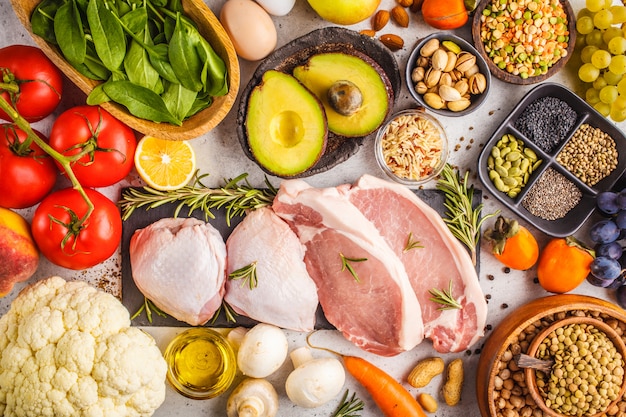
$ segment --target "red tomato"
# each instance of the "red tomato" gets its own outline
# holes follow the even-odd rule
[[[94,206],[94,210],[85,224],[77,229],[76,224],[86,213],[88,206],[78,191],[71,188],[66,188],[52,193],[45,198],[36,209],[31,225],[33,237],[42,254],[54,264],[67,268],[77,270],[85,269],[98,264],[109,258],[116,250],[120,242],[122,233],[122,223],[120,214],[116,204],[100,193],[91,189],[84,189]]]
[[[112,185],[126,177],[134,166],[134,157],[137,141],[133,130],[115,118],[105,110],[98,106],[83,105],[74,107],[65,111],[55,120],[50,135],[50,145],[59,152],[67,156],[85,154],[72,164],[72,170],[81,184],[87,187],[104,187]]]
[[[9,88],[0,89],[2,98],[6,100],[17,110],[20,115],[30,122],[37,122],[52,113],[60,102],[63,90],[63,79],[60,71],[41,50],[33,46],[21,45],[12,45],[0,49],[0,69],[3,81]],[[11,121],[13,120],[4,111],[0,110],[0,118]]]
[[[31,142],[30,146],[20,154],[19,146],[27,137],[26,133],[12,124],[1,124],[0,129],[0,207],[19,209],[29,207],[41,201],[54,187],[58,175],[58,171],[52,158],[43,151],[35,142]],[[45,140],[44,135],[39,132],[35,131],[38,136]]]

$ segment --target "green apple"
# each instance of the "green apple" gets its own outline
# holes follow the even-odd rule
[[[372,16],[380,4],[381,0],[336,0],[332,1],[328,0],[307,0],[310,6],[315,10],[318,15],[329,22],[341,25],[351,25],[362,21]]]

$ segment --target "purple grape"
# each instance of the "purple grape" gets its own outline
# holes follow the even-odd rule
[[[620,243],[615,241],[609,243],[597,245],[595,249],[596,256],[606,257],[614,259],[619,260],[623,253],[623,249]]]
[[[610,283],[606,288],[611,289],[616,289],[622,286],[624,286],[625,282],[625,278],[623,274],[621,274],[621,275]]]
[[[620,210],[614,218],[614,220],[616,224],[619,228],[623,230],[626,229],[626,210]]]
[[[594,286],[599,287],[605,288],[611,285],[612,285],[615,280],[607,280],[598,278],[591,274],[589,274],[586,279],[588,283],[589,283]]]
[[[600,256],[595,258],[590,265],[591,273],[594,277],[604,280],[608,280],[613,281],[621,275],[621,267],[620,263],[616,260],[611,258],[605,257]]]
[[[617,200],[618,194],[614,192],[609,191],[605,191],[597,194],[596,199],[596,203],[599,210],[604,213],[610,215],[616,214],[620,208],[618,205]]]
[[[619,306],[625,309],[626,309],[626,286],[622,285],[623,286],[618,287],[616,291],[616,295],[617,301]]]
[[[617,225],[613,220],[609,219],[599,221],[592,226],[589,233],[592,241],[597,244],[604,244],[616,241],[620,234],[620,230]]]
[[[626,189],[619,192],[616,198],[616,202],[620,210],[626,210]]]

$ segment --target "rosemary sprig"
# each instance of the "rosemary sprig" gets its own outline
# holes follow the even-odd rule
[[[191,185],[187,185],[179,189],[170,191],[161,191],[147,186],[140,188],[128,188],[123,191],[120,203],[123,220],[127,220],[137,208],[145,207],[149,209],[158,207],[165,204],[179,202],[174,213],[175,218],[186,205],[189,209],[188,215],[198,209],[204,212],[206,220],[215,217],[211,210],[226,208],[226,222],[230,227],[230,220],[236,216],[241,216],[247,211],[271,205],[277,192],[276,188],[270,184],[266,177],[265,181],[267,188],[259,189],[252,187],[247,180],[247,172],[233,179],[225,180],[226,184],[216,190],[206,186],[201,182],[208,174],[197,176]],[[243,180],[243,184],[238,184]]]
[[[227,322],[236,323],[236,316],[238,315],[233,309],[226,301],[222,301],[221,305],[210,320],[210,324],[212,325],[216,323],[218,318],[223,310],[226,318]]]
[[[442,305],[438,310],[462,309],[462,305],[453,297],[452,292],[452,281],[450,281],[448,290],[443,289],[441,290],[434,288],[428,291],[433,296],[429,299],[432,301],[438,303]]]
[[[257,269],[256,268],[257,262],[255,261],[251,263],[234,271],[229,274],[229,279],[234,280],[241,280],[242,282],[241,286],[243,287],[246,283],[248,284],[250,291],[257,287],[258,283]]]
[[[151,300],[144,296],[144,302],[140,308],[136,311],[130,319],[132,320],[138,317],[141,313],[145,311],[149,323],[152,324],[152,314],[153,312],[161,317],[166,318],[168,315],[155,305],[152,300]]]
[[[352,393],[352,396],[348,399],[349,390],[346,390],[341,400],[341,404],[340,405],[332,416],[333,417],[360,417],[360,413],[357,413],[364,409],[364,405],[363,401],[356,397],[356,393]]]
[[[469,249],[473,265],[476,265],[477,259],[476,248],[479,242],[481,225],[489,218],[498,215],[500,210],[480,217],[483,208],[483,204],[479,204],[474,208],[473,203],[474,187],[468,184],[469,171],[466,172],[462,180],[459,171],[455,172],[449,164],[446,164],[437,183],[437,188],[445,193],[445,201],[444,205],[448,211],[444,220],[452,234],[464,244]]]
[[[425,247],[418,241],[412,239],[412,232],[409,232],[403,252],[405,253],[413,249],[421,248]]]
[[[351,262],[362,262],[367,261],[367,258],[350,258],[346,257],[341,253],[339,253],[342,263],[342,267],[341,271],[343,272],[347,269],[357,282],[360,283],[360,280],[356,272],[351,264]]]

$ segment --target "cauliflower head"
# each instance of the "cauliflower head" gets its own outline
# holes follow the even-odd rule
[[[164,401],[167,365],[153,338],[138,328],[131,327],[128,311],[115,297],[80,281],[67,281],[60,277],[51,277],[24,289],[12,303],[10,309],[0,320],[0,415],[9,416],[67,417],[71,416],[92,417],[112,417],[151,416]]]

